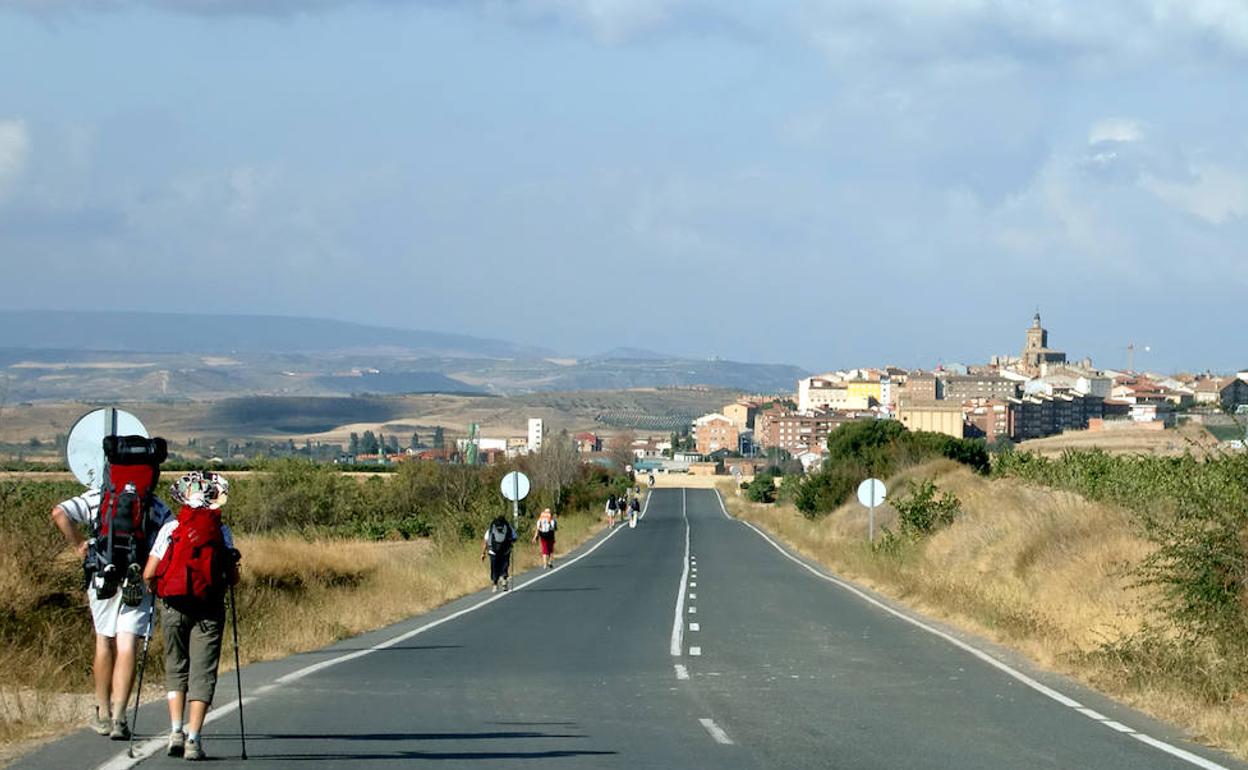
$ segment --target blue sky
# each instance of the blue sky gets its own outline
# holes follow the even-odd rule
[[[1041,308],[1055,345],[1105,366],[1124,366],[1128,341],[1151,348],[1136,363],[1161,369],[1230,369],[1248,365],[1242,322],[1248,276],[1248,3],[1238,0],[1067,1],[917,0],[806,0],[726,3],[697,0],[0,0],[0,308],[92,307],[308,315],[500,337],[582,354],[631,344],[678,353],[794,363],[815,369],[889,362],[917,366],[1017,351],[1034,309]]]

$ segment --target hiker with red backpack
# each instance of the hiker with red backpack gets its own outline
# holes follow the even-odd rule
[[[97,708],[91,726],[97,733],[113,740],[128,740],[131,736],[125,713],[134,677],[139,639],[150,633],[153,598],[144,588],[141,571],[157,532],[171,517],[170,511],[155,495],[155,486],[168,449],[164,440],[136,436],[110,436],[104,439],[105,466],[100,489],[91,489],[54,507],[50,515],[54,524],[83,560],[86,588],[96,636],[93,670]],[[88,538],[81,533],[84,528],[91,534]]]
[[[548,507],[541,512],[537,519],[532,540],[538,543],[541,556],[543,569],[551,569],[551,562],[556,539],[557,519]]]
[[[165,665],[171,725],[167,754],[191,760],[205,759],[201,730],[215,691],[225,623],[226,594],[238,580],[238,555],[229,527],[221,521],[221,509],[228,497],[228,483],[220,474],[192,472],[184,475],[172,488],[174,499],[182,505],[176,519],[167,522],[157,534],[143,575],[161,601],[160,614],[165,646]]]

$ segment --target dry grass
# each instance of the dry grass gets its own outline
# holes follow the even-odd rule
[[[952,462],[940,461],[912,469],[889,481],[890,490],[903,492],[907,481],[933,477],[940,488],[957,494],[965,512],[953,525],[894,555],[873,552],[866,544],[867,511],[853,501],[819,522],[806,520],[791,507],[751,504],[725,486],[725,497],[734,514],[764,527],[799,552],[838,573],[906,603],[921,612],[1016,649],[1040,665],[1071,676],[1158,717],[1187,728],[1195,739],[1225,748],[1242,758],[1248,758],[1248,703],[1212,704],[1185,686],[1183,672],[1151,673],[1143,678],[1125,675],[1102,656],[1089,654],[1140,629],[1156,599],[1151,589],[1135,586],[1130,571],[1152,548],[1135,530],[1129,513],[1069,493],[1035,487],[1012,480],[987,480]],[[897,513],[888,505],[877,510],[877,525],[891,526]]]
[[[417,615],[488,585],[488,568],[479,560],[480,543],[458,543],[441,547],[429,541],[368,542],[339,540],[312,542],[294,536],[238,538],[245,555],[238,594],[243,663],[274,659],[316,648]],[[74,654],[77,663],[66,663],[65,645],[30,643],[29,649],[6,650],[0,685],[0,765],[43,741],[83,726],[95,700],[89,693],[90,638],[89,613],[76,589],[71,600],[84,606],[65,607],[76,624],[60,626],[49,622],[49,633],[82,635],[83,649]],[[603,525],[591,516],[571,516],[561,519],[558,554],[566,552],[596,533]],[[539,562],[534,546],[522,541],[516,545],[514,573],[534,566]],[[155,635],[149,659],[149,682],[159,678],[160,634]],[[21,584],[20,575],[11,574],[9,560],[0,560],[0,587]],[[232,653],[223,655],[223,669],[232,667]],[[159,699],[159,688],[152,688],[147,695]],[[24,670],[18,682],[16,664]]]
[[[1176,429],[1156,430],[1133,428],[1094,432],[1085,430],[1079,431],[1069,431],[1053,436],[1025,441],[1018,445],[1019,451],[1029,451],[1046,456],[1056,456],[1067,450],[1079,450],[1100,449],[1112,454],[1148,454],[1168,456],[1177,456],[1189,451],[1198,456],[1205,456],[1216,450],[1219,441],[1201,425],[1186,424]]]

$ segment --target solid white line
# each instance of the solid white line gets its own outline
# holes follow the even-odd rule
[[[683,561],[683,570],[678,588],[673,627],[670,644],[670,654],[674,657],[682,656],[684,624],[683,618],[684,612],[685,597],[689,575],[690,529],[685,502],[684,490],[682,487],[682,514],[685,524],[685,557]]]
[[[1173,745],[1144,734],[1136,732],[1131,734],[1132,737],[1146,744],[1175,757],[1207,770],[1227,770],[1225,767]]]
[[[1081,713],[1097,721],[1109,721],[1107,717],[1089,708],[1083,707],[1076,709]]]
[[[284,685],[330,667],[392,647],[427,631],[475,611],[506,597],[506,593],[493,595],[477,603],[447,616],[391,638],[372,647],[346,654],[310,665],[275,679],[271,687]],[[165,747],[168,738],[162,736],[153,738],[135,746],[133,758],[123,751],[99,766],[99,770],[128,770]],[[603,538],[584,553],[534,577],[512,589],[513,593],[537,583],[591,555],[625,527],[611,529]],[[237,700],[212,709],[205,719],[205,723],[211,723],[232,713],[239,706]],[[255,694],[243,698],[244,705],[251,704],[261,692],[268,692],[260,687]]]
[[[720,728],[711,718],[702,718],[698,720],[716,742],[722,745],[733,745],[733,742],[722,728]]]
[[[678,680],[688,680],[690,677],[687,668],[681,664],[674,664],[675,672]]]
[[[702,651],[700,646],[692,646],[688,649],[691,656],[700,656]]]
[[[849,583],[820,571],[792,555],[759,528],[747,521],[740,521],[755,532],[782,555],[817,577],[833,584],[903,621],[930,633],[961,649],[1043,695],[1082,714],[1083,705],[1071,698],[1019,671],[973,646],[949,634],[904,613],[872,597]],[[1122,732],[1126,732],[1142,742],[1207,770],[1229,770],[1225,766],[1206,759],[1165,742],[1137,732],[1118,723],[1105,720],[1093,720]],[[722,509],[724,505],[721,495],[720,502]]]

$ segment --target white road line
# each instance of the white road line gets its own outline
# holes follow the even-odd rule
[[[330,667],[392,647],[427,631],[478,610],[506,597],[506,593],[493,595],[477,603],[442,618],[386,640],[370,648],[356,651],[310,665],[275,679],[272,684],[258,689],[253,695],[243,697],[243,705],[249,705],[262,693],[297,680]],[[123,751],[99,766],[97,770],[128,770],[163,749],[168,741],[165,735],[135,745],[133,758]],[[512,589],[513,593],[524,589],[588,557],[624,528],[611,529],[603,538],[584,553],[534,577]],[[239,707],[236,700],[212,709],[205,719],[205,724],[214,722],[229,715]]]
[[[699,721],[717,743],[724,745],[733,745],[733,742],[724,730],[720,727],[710,718],[701,718]]]
[[[682,487],[682,514],[685,524],[685,557],[683,561],[683,570],[678,588],[673,627],[670,644],[670,654],[674,657],[681,657],[683,648],[684,616],[685,595],[689,576],[690,528],[685,502],[686,498],[685,491]]]
[[[689,593],[689,595],[688,596],[690,600],[696,600],[697,596],[697,595],[693,593]]]
[[[1131,728],[1108,719],[1092,717],[1082,704],[1050,687],[1017,670],[987,653],[949,634],[904,613],[872,597],[851,584],[818,570],[792,555],[759,528],[747,521],[738,520],[761,537],[782,555],[816,576],[839,587],[872,605],[914,626],[932,634],[961,649],[1043,695],[1108,727],[1127,734],[1148,745],[1206,770],[1229,770],[1227,767],[1150,736],[1135,731]],[[716,489],[722,510],[728,516],[722,497]]]
[[[695,582],[690,582],[689,585],[690,588],[695,588],[697,587],[697,583]]]
[[[689,654],[692,656],[701,656],[702,651],[700,646],[691,646],[689,649]]]
[[[697,612],[697,608],[693,606],[692,605],[689,609],[689,614],[696,614]]]
[[[688,680],[690,677],[687,668],[681,664],[675,664],[674,666],[677,679],[680,680]]]
[[[700,632],[700,624],[695,622],[689,624],[689,630],[692,632]]]

